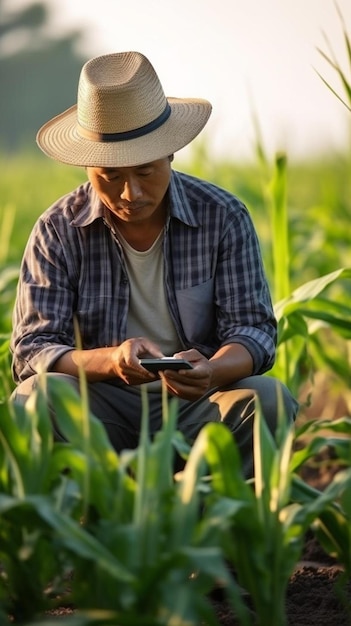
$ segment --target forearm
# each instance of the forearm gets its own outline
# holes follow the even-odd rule
[[[75,376],[79,376],[80,369],[84,370],[87,380],[91,382],[114,378],[119,378],[128,384],[140,384],[144,382],[148,382],[155,377],[142,368],[139,362],[139,358],[146,355],[157,357],[164,356],[158,346],[151,341],[144,337],[129,338],[117,346],[96,348],[88,350],[71,350],[62,355],[54,364],[53,371],[68,374]]]
[[[87,350],[80,350],[76,349],[67,352],[58,359],[53,366],[53,371],[67,374],[78,377],[80,369],[84,370],[87,380],[91,382],[102,380],[115,377],[116,373],[114,365],[114,356],[116,352],[116,347],[103,347]]]
[[[248,350],[242,345],[238,343],[230,343],[220,348],[213,356],[210,360],[212,370],[211,385],[213,387],[222,387],[240,379],[250,376],[253,372],[253,360]]]

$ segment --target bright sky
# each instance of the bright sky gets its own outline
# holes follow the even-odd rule
[[[213,103],[213,113],[203,134],[215,154],[235,160],[252,157],[255,134],[252,119],[252,105],[258,115],[265,145],[269,153],[285,149],[291,158],[314,154],[322,149],[351,147],[351,114],[326,87],[316,73],[316,69],[343,95],[342,88],[336,74],[318,52],[317,47],[329,54],[323,33],[327,36],[338,61],[351,79],[351,72],[343,37],[342,26],[334,0],[102,0],[90,3],[85,0],[45,0],[51,11],[51,34],[56,37],[65,30],[83,29],[85,33],[81,50],[88,57],[125,50],[138,50],[147,56],[157,71],[167,96],[205,97]],[[348,35],[351,39],[351,0],[336,0],[346,23]],[[29,0],[6,0],[11,9],[30,4]]]

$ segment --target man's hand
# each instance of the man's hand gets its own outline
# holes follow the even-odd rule
[[[212,367],[209,360],[196,350],[192,349],[187,351],[181,351],[172,356],[185,359],[191,363],[194,369],[176,371],[170,370],[165,370],[158,373],[164,382],[168,390],[171,394],[190,401],[195,401],[204,395],[212,387]]]
[[[126,383],[130,385],[137,385],[157,379],[159,376],[149,372],[140,365],[139,359],[145,356],[159,358],[164,356],[157,345],[146,338],[142,337],[128,339],[114,349],[112,356],[114,373]]]
[[[193,365],[193,369],[180,371],[176,372],[168,370],[160,372],[160,376],[165,383],[170,393],[184,399],[191,401],[195,401],[205,394],[211,389],[223,387],[239,379],[252,375],[253,367],[253,361],[251,356],[247,349],[242,345],[237,343],[232,343],[220,347],[216,353],[209,360],[196,350],[192,349],[179,352],[173,356],[185,358]]]

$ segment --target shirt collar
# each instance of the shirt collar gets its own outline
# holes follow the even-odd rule
[[[201,223],[199,215],[192,210],[181,175],[179,172],[173,170],[170,183],[169,192],[170,216],[176,218],[190,226],[199,226]]]
[[[77,227],[83,227],[89,225],[99,218],[104,218],[107,210],[92,187],[89,181],[80,187],[74,202],[74,209],[78,210],[76,217],[71,221],[71,225]]]

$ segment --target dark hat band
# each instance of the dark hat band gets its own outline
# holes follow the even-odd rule
[[[83,137],[89,140],[99,142],[115,142],[124,141],[144,136],[159,128],[163,124],[165,123],[170,116],[171,112],[171,108],[168,102],[167,102],[165,110],[153,121],[141,127],[129,131],[114,133],[100,133],[83,128],[78,121],[79,134]]]

